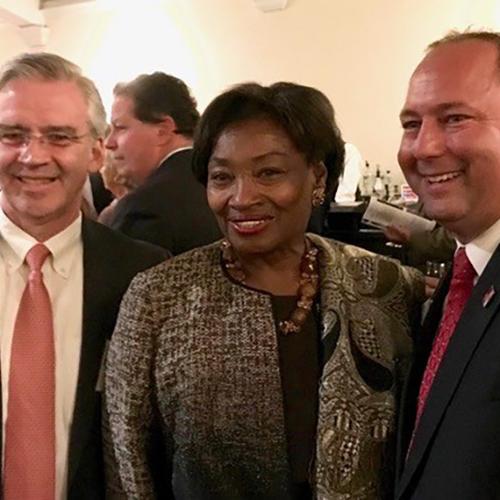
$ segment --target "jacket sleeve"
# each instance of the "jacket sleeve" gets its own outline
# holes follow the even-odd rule
[[[152,434],[153,415],[155,410],[152,378],[154,353],[154,333],[156,329],[155,313],[147,280],[144,274],[139,274],[133,281],[123,300],[116,327],[108,351],[105,379],[104,430],[105,460],[107,468],[108,497],[146,500],[155,498],[153,479],[148,457]]]
[[[434,261],[444,262],[452,260],[456,246],[455,240],[447,230],[441,226],[437,225],[432,231],[413,233],[407,245],[407,255],[409,264],[415,266],[420,266],[429,260]]]

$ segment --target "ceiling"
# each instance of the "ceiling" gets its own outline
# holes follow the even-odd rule
[[[67,5],[82,3],[91,1],[93,0],[40,0],[39,3],[40,9],[43,9],[52,7],[56,7],[60,6]]]
[[[0,0],[0,24],[12,26],[16,27],[19,33],[26,43],[31,48],[37,48],[45,45],[49,34],[50,28],[47,24],[44,10],[53,7],[76,5],[94,1],[96,0]]]

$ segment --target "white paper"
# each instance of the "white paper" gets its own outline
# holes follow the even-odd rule
[[[362,218],[362,222],[383,229],[390,225],[398,225],[409,229],[411,233],[418,232],[424,232],[431,231],[434,227],[436,223],[430,220],[383,201],[378,200],[372,197]]]

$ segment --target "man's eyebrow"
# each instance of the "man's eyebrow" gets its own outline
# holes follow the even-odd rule
[[[464,102],[460,101],[451,101],[447,102],[441,103],[432,108],[432,113],[440,113],[448,111],[451,109],[469,107]],[[421,115],[419,113],[410,108],[403,108],[399,116],[401,118],[399,119],[417,117]]]
[[[43,132],[41,133],[60,132],[75,135],[77,131],[75,127],[69,126],[46,126],[39,129]],[[15,131],[29,132],[29,128],[25,126],[17,124],[4,124],[0,123],[0,130],[7,131],[12,131],[17,130]]]
[[[18,124],[6,124],[0,123],[0,130],[7,131],[11,131],[15,130],[22,131],[26,131],[30,130],[26,127]]]
[[[401,118],[409,116],[415,116],[418,114],[408,108],[403,108],[399,114],[400,119]]]
[[[69,126],[44,126],[46,127],[41,127],[40,130],[44,133],[58,132],[62,133],[71,134],[75,135],[77,133],[77,129],[75,127]]]

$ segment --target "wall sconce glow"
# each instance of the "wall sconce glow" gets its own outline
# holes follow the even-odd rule
[[[89,73],[102,91],[102,96],[106,106],[109,110],[112,97],[111,90],[117,82],[130,80],[140,74],[160,71],[177,76],[191,86],[197,81],[199,72],[193,52],[195,48],[191,44],[174,4],[166,5],[165,0],[118,1],[120,9],[108,9],[116,0],[98,0],[98,4],[105,1],[108,21],[103,33],[99,48],[89,65]]]

